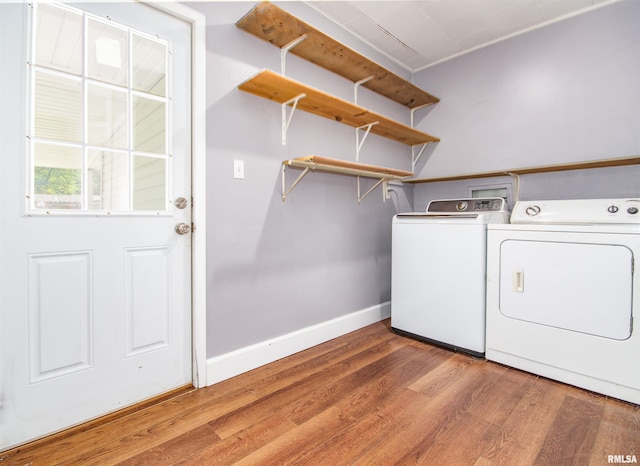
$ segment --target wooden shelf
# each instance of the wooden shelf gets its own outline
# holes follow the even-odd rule
[[[298,109],[356,128],[356,161],[365,138],[371,133],[412,146],[412,167],[416,163],[428,143],[439,142],[437,138],[362,107],[285,76],[286,57],[289,52],[353,81],[356,103],[358,86],[363,86],[410,108],[412,121],[417,108],[436,103],[440,100],[433,96],[270,3],[265,1],[257,5],[235,24],[239,27],[280,48],[281,56],[281,73],[264,70],[239,85],[240,90],[280,103],[282,112],[282,143],[286,145],[286,134],[293,114]],[[413,176],[412,172],[316,156],[308,156],[284,161],[282,165],[282,201],[310,171],[320,171],[357,177],[357,199],[359,203],[381,184],[383,188],[383,200],[389,197],[387,185],[390,180],[403,180]],[[298,168],[303,170],[289,188],[286,182],[287,168]],[[360,177],[377,179],[376,183],[365,193],[361,195]],[[422,146],[418,154],[414,155],[415,146]]]
[[[374,178],[383,178],[389,180],[401,180],[413,175],[413,172],[365,164],[330,158],[311,155],[309,156],[301,157],[294,159],[284,160],[283,165],[300,168],[309,168],[313,170]]]
[[[508,170],[461,175],[435,178],[413,179],[406,179],[402,182],[414,184],[438,182],[451,181],[468,179],[486,178],[513,175],[522,175],[563,171],[622,166],[635,165],[640,164],[640,156],[631,157],[608,159],[575,163],[552,165],[540,166]]]
[[[357,176],[357,201],[359,203],[378,187],[381,183],[383,187],[383,199],[387,199],[388,195],[387,182],[394,180],[402,180],[414,174],[412,172],[384,167],[362,164],[360,163],[311,155],[294,159],[285,160],[282,164],[282,201],[284,202],[289,194],[306,175],[311,171],[317,171],[345,175]],[[303,169],[303,171],[288,189],[286,183],[286,167],[291,167]],[[365,193],[361,195],[360,181],[360,177],[373,178],[379,180]]]
[[[401,104],[411,108],[437,103],[439,99],[426,92],[367,58],[354,51],[267,1],[258,4],[236,23],[237,26],[280,48],[306,34],[306,39],[291,49],[291,53],[338,74],[354,82],[373,76],[371,80],[362,85]]]
[[[264,70],[243,83],[238,87],[243,91],[283,104],[302,94],[306,95],[297,102],[297,108],[357,128],[376,123],[371,128],[370,132],[411,146],[439,141],[439,139],[359,106],[299,82],[270,70]]]

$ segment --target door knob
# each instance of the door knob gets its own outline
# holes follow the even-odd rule
[[[180,223],[176,225],[175,230],[177,234],[183,235],[187,234],[191,232],[191,227],[189,224],[185,223]]]

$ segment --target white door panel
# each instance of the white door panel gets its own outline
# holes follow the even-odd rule
[[[191,382],[191,235],[177,235],[174,225],[181,223],[191,224],[191,207],[177,210],[172,201],[177,197],[191,198],[190,57],[190,27],[185,23],[139,3],[84,4],[89,11],[131,28],[166,39],[172,53],[169,77],[171,86],[169,152],[168,162],[149,166],[137,162],[144,161],[134,154],[130,165],[141,187],[149,179],[148,190],[133,190],[133,206],[145,204],[144,194],[151,192],[151,203],[157,212],[112,212],[107,208],[92,212],[34,210],[30,194],[28,101],[27,30],[30,6],[23,4],[0,4],[0,60],[0,197],[0,450],[91,419]],[[106,187],[116,159],[94,156],[85,161],[89,169],[99,167],[99,181]],[[168,204],[157,204],[158,176],[167,180]],[[56,161],[54,152],[44,151],[49,166],[69,167],[65,160]],[[125,205],[105,187],[99,194],[116,205]],[[94,198],[84,204],[89,207],[103,205]],[[154,173],[144,178],[147,167]]]
[[[28,254],[28,319],[30,384],[88,369],[93,365],[92,350],[93,345],[92,326],[92,256],[91,251],[74,251],[76,252],[45,254]]]

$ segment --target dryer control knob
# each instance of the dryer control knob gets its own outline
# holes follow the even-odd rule
[[[618,207],[614,205],[610,205],[607,209],[609,213],[614,213],[618,212],[619,208]]]
[[[466,210],[468,206],[467,202],[463,201],[461,201],[456,204],[456,210],[459,211],[464,211]]]
[[[629,207],[627,210],[628,213],[631,214],[637,214],[639,210],[638,209],[637,207]]]
[[[525,210],[525,213],[529,216],[535,216],[539,214],[541,210],[541,208],[537,205],[530,205],[532,206],[528,206]]]

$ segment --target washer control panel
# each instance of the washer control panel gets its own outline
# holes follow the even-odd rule
[[[426,212],[431,213],[467,213],[490,212],[501,212],[506,211],[506,204],[504,199],[500,198],[472,198],[470,199],[442,200],[436,200],[429,202]]]
[[[538,223],[561,224],[640,224],[640,199],[582,199],[580,200],[556,200],[534,201],[520,201],[516,203],[511,216],[511,223]]]

